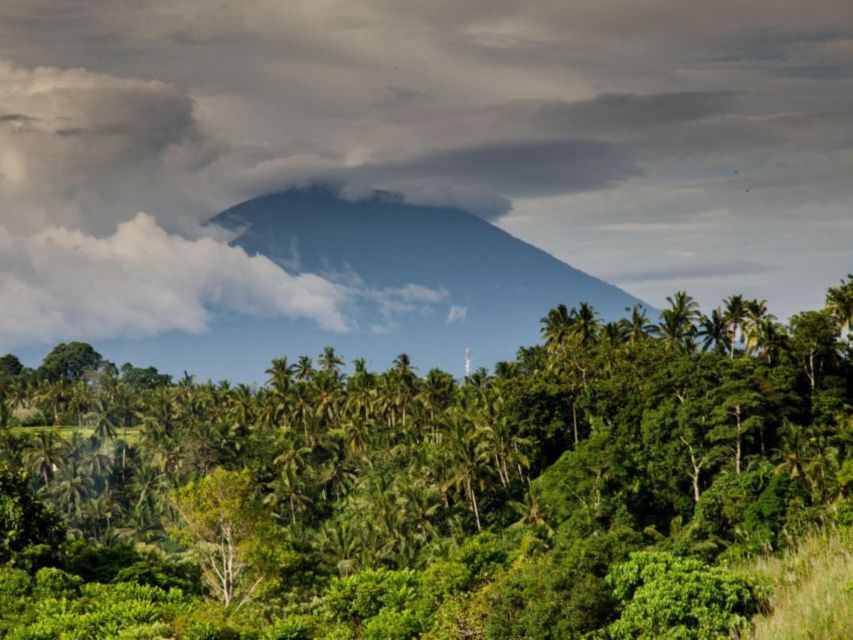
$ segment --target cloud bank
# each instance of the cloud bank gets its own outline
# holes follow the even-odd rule
[[[437,1],[401,8],[388,0],[259,2],[179,0],[122,3],[14,0],[0,4],[0,61],[0,117],[0,226],[27,236],[62,226],[103,239],[139,211],[148,211],[167,233],[199,238],[199,222],[243,199],[292,186],[328,181],[349,198],[360,198],[377,188],[396,191],[412,203],[457,206],[477,213],[585,271],[614,277],[653,304],[661,304],[681,277],[689,277],[692,291],[708,305],[735,291],[770,297],[779,316],[820,300],[822,288],[850,270],[853,141],[853,11],[846,0],[814,0],[806,13],[797,3],[721,1],[701,4],[664,0],[640,5],[622,0],[583,2]]]
[[[0,347],[41,342],[46,338],[71,337],[85,339],[115,337],[144,337],[175,329],[197,334],[206,330],[217,311],[307,319],[330,331],[344,332],[351,329],[341,309],[351,294],[346,288],[313,274],[291,275],[263,256],[249,256],[242,250],[209,238],[190,240],[166,233],[150,215],[139,213],[133,220],[120,224],[113,235],[98,238],[81,232],[58,227],[23,237],[0,227],[0,309]]]
[[[180,211],[182,198],[172,182],[177,178],[200,171],[216,156],[215,144],[199,131],[194,114],[194,101],[175,87],[161,82],[126,79],[79,69],[65,70],[43,67],[27,70],[0,62],[0,198],[3,202],[0,223],[11,230],[30,232],[57,225],[103,233],[115,227],[117,213],[125,221],[141,210]]]

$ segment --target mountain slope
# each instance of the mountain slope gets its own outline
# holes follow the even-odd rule
[[[619,289],[579,271],[473,215],[453,209],[405,205],[384,196],[358,202],[343,201],[324,189],[309,189],[258,197],[231,208],[212,219],[212,223],[241,232],[235,243],[251,253],[261,253],[292,269],[296,252],[303,271],[320,272],[344,271],[348,266],[367,282],[393,286],[415,283],[455,290],[479,301],[491,299],[492,303],[509,302],[504,296],[513,293],[521,293],[542,301],[548,307],[565,298],[588,299],[606,316],[617,314],[637,300]],[[531,310],[537,318],[547,309]]]
[[[406,352],[422,373],[435,365],[461,377],[466,347],[471,349],[474,367],[492,367],[497,360],[512,358],[520,346],[538,342],[541,317],[556,304],[589,301],[606,318],[618,317],[638,300],[615,287],[579,271],[473,215],[458,210],[407,205],[384,193],[356,203],[340,199],[329,189],[313,188],[258,197],[234,206],[210,220],[234,233],[233,243],[252,253],[264,254],[288,270],[317,273],[344,284],[353,295],[343,310],[353,329],[347,333],[324,331],[311,321],[218,314],[207,332],[197,335],[174,331],[148,338],[99,340],[93,345],[112,361],[151,364],[178,377],[185,369],[203,379],[262,382],[272,357],[286,356],[292,361],[302,354],[314,357],[327,345],[332,345],[348,360],[363,356],[372,369],[385,369],[398,354]],[[37,363],[44,354],[42,348],[23,352],[26,361]]]
[[[379,331],[401,351],[408,351],[422,368],[439,365],[459,374],[464,348],[471,347],[477,365],[491,366],[497,359],[512,357],[518,346],[537,341],[540,318],[558,302],[573,304],[586,299],[606,318],[621,316],[626,308],[640,301],[621,290],[572,267],[471,214],[452,209],[407,205],[384,193],[356,203],[342,200],[326,189],[314,188],[269,195],[249,200],[218,215],[211,222],[239,233],[234,242],[249,252],[267,255],[287,268],[346,278],[358,277],[366,287],[378,290],[416,285],[443,293],[443,301],[389,318],[379,318],[362,307],[354,311],[361,332]],[[396,354],[383,349],[363,355],[389,359]],[[328,336],[328,342],[340,343],[336,336]]]

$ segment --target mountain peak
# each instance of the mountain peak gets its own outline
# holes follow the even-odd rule
[[[471,347],[479,365],[491,366],[499,359],[511,358],[519,346],[538,342],[539,319],[560,302],[571,306],[587,300],[606,320],[622,316],[626,308],[643,302],[616,287],[580,271],[474,215],[453,208],[407,204],[396,194],[381,191],[359,200],[343,199],[333,187],[320,185],[252,198],[223,212],[210,221],[237,234],[232,243],[251,253],[265,255],[290,272],[316,273],[333,280],[358,284],[371,292],[410,292],[409,298],[403,293],[390,303],[371,293],[356,302],[351,310],[358,323],[353,335],[341,336],[330,335],[314,336],[309,343],[355,344],[348,356],[362,355],[383,364],[402,351],[408,351],[422,367],[442,366],[456,373],[465,347]],[[293,335],[287,321],[279,321],[282,335]],[[435,293],[417,298],[414,291]]]

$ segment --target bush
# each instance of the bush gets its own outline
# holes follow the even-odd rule
[[[83,580],[78,576],[74,576],[56,568],[42,568],[35,575],[33,594],[38,598],[46,598],[51,597],[55,598],[72,597],[79,595],[81,585],[83,584]]]
[[[487,613],[484,626],[488,638],[512,640],[524,638],[537,640],[578,638],[612,621],[616,601],[604,579],[612,562],[624,559],[637,542],[637,534],[629,530],[560,543],[555,550],[545,555],[518,563],[492,583],[486,595]]]
[[[17,561],[19,554],[29,547],[36,545],[45,545],[42,550],[59,548],[66,537],[59,516],[40,501],[35,495],[28,482],[26,475],[0,463],[0,564]],[[28,564],[33,564],[31,558],[25,558]]]
[[[79,576],[87,582],[109,583],[115,579],[119,572],[138,561],[140,557],[129,544],[119,544],[108,547],[96,547],[88,545],[81,541],[73,541],[67,548],[63,567],[69,572]]]
[[[310,640],[314,637],[314,633],[316,626],[314,618],[310,616],[299,615],[297,616],[290,616],[276,622],[267,629],[263,636],[263,640]]]
[[[405,570],[401,571],[391,571],[383,569],[363,571],[352,576],[344,578],[333,578],[325,597],[326,607],[334,619],[339,622],[361,623],[375,616],[385,607],[400,609],[416,597],[417,578],[414,572]]]
[[[16,627],[15,621],[27,607],[30,601],[31,577],[27,572],[20,569],[6,567],[0,569],[0,637],[6,637],[7,630]]]
[[[0,568],[0,597],[20,597],[25,596],[30,592],[31,580],[29,574],[25,571],[9,567]]]
[[[750,471],[738,474],[726,473],[717,477],[712,484],[702,495],[695,508],[695,522],[698,534],[705,538],[717,538],[734,543],[737,531],[742,525],[747,512],[766,485],[765,474],[759,471]]]
[[[621,602],[621,615],[608,629],[614,639],[648,640],[657,639],[682,640],[707,640],[723,637],[748,628],[750,618],[757,613],[764,597],[763,591],[755,581],[718,567],[712,567],[698,560],[681,558],[662,552],[638,552],[631,555],[630,560],[615,567],[607,577],[607,583],[612,587],[614,596]]]
[[[364,640],[409,640],[418,636],[421,630],[421,624],[415,613],[410,610],[399,611],[391,609],[383,609],[365,625],[363,634]]]
[[[56,569],[43,569],[36,574],[28,611],[19,614],[12,627],[14,631],[8,636],[16,640],[35,640],[61,638],[65,640],[91,640],[119,638],[136,640],[172,637],[169,625],[177,610],[186,609],[189,604],[179,591],[166,592],[157,588],[128,584],[104,585],[93,583],[80,585],[81,579]]]
[[[32,407],[26,408],[20,407],[13,410],[10,420],[10,426],[30,427],[31,426],[42,426],[48,424],[46,417],[39,409]]]

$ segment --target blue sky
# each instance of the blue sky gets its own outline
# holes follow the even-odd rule
[[[398,191],[410,202],[459,206],[579,267],[660,306],[675,289],[688,289],[708,308],[733,291],[766,298],[778,316],[821,304],[824,290],[853,269],[853,7],[843,0],[688,3],[671,0],[649,2],[436,1],[408,6],[386,0],[302,2],[178,0],[122,3],[10,0],[0,6],[0,304],[18,310],[0,321],[0,350],[72,337],[133,337],[174,330],[203,332],[218,307],[307,319],[332,329],[341,323],[340,290],[320,276],[301,278],[238,252],[200,226],[215,213],[253,195],[320,180],[332,182],[355,200],[377,188]]]

